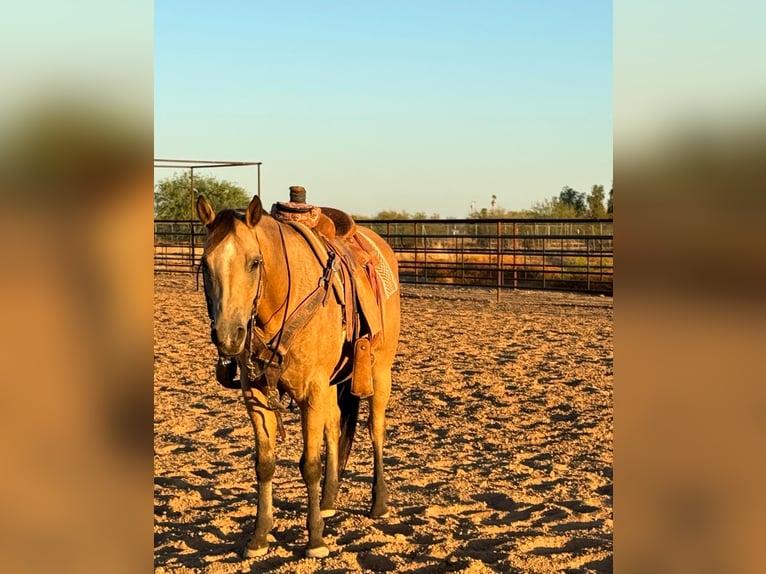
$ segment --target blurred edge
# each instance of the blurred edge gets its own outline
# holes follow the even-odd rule
[[[151,569],[152,375],[152,235],[152,3],[78,2],[8,6],[2,46],[5,57],[0,65],[6,81],[0,99],[0,237],[3,248],[3,280],[0,284],[0,299],[6,328],[2,330],[3,410],[0,455],[3,461],[0,525],[3,571],[18,573],[67,572],[136,572]]]
[[[764,572],[766,565],[759,543],[766,538],[763,521],[764,367],[764,243],[759,224],[763,212],[766,129],[763,86],[753,82],[765,78],[759,29],[764,9],[753,3],[735,2],[713,8],[685,2],[666,2],[659,13],[651,5],[615,4],[615,164],[617,226],[615,444],[615,565],[619,572]],[[142,1],[129,8],[117,3],[72,3],[42,11],[37,4],[9,15],[17,24],[3,39],[4,49],[16,55],[4,77],[26,76],[1,96],[0,189],[4,205],[0,214],[4,267],[0,298],[7,327],[3,331],[3,474],[0,527],[5,572],[144,572],[151,552],[151,247],[151,4]],[[136,99],[113,87],[119,77]]]
[[[766,507],[763,485],[763,446],[766,442],[766,370],[762,356],[766,348],[766,242],[762,231],[766,189],[766,66],[762,58],[764,38],[758,26],[766,12],[759,3],[736,1],[725,6],[673,1],[662,4],[615,3],[615,191],[617,271],[615,286],[615,566],[617,572],[766,572],[766,558],[760,550],[766,531],[762,518]]]

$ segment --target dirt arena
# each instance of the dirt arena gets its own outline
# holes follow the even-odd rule
[[[278,572],[285,573],[384,571],[423,573],[454,572],[583,573],[612,571],[612,405],[613,357],[611,297],[529,291],[505,292],[498,303],[492,290],[402,286],[402,337],[394,369],[385,458],[391,510],[389,519],[375,521],[365,516],[370,502],[372,454],[365,427],[368,406],[363,402],[358,433],[338,499],[338,514],[326,520],[325,539],[332,551],[327,559],[304,559],[306,491],[298,469],[301,447],[299,414],[286,414],[287,440],[278,442],[274,495],[276,540],[264,557],[242,560],[240,554],[253,528],[256,498],[252,430],[238,391],[223,389],[214,379],[215,350],[210,342],[203,293],[195,290],[194,276],[156,275],[155,280],[155,528],[155,572],[184,573]]]

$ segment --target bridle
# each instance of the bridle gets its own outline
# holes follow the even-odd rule
[[[248,356],[246,362],[248,379],[252,382],[273,369],[274,365],[281,366],[284,360],[283,354],[280,348],[288,316],[291,288],[291,274],[288,260],[286,243],[282,229],[279,225],[280,241],[283,255],[287,270],[287,291],[284,302],[277,309],[274,314],[281,308],[284,307],[281,323],[279,328],[275,335],[268,340],[265,339],[265,333],[257,324],[257,310],[265,275],[265,268],[262,266],[259,278],[259,282],[251,313],[248,347]],[[275,385],[267,384],[267,392],[268,408],[275,411],[281,407],[275,381]],[[263,262],[262,252],[259,253],[261,266]],[[253,362],[253,356],[260,365]],[[270,319],[263,324],[265,328]],[[264,357],[267,352],[269,354],[268,358]],[[264,333],[262,337],[260,333]]]

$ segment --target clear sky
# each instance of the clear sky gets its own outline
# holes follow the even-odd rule
[[[523,209],[558,194],[565,184],[585,193],[595,184],[612,187],[612,3],[606,0],[386,1],[283,2],[159,0],[155,1],[155,158],[263,161],[261,183],[265,204],[287,199],[289,185],[305,185],[309,202],[337,207],[362,216],[389,209],[465,218],[472,202],[487,208],[493,193],[503,209]],[[247,168],[224,168],[209,173],[241,184],[251,193],[255,193],[255,171]],[[157,170],[156,177],[173,176],[172,170]]]

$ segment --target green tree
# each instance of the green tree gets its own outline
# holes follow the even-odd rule
[[[601,185],[593,185],[591,192],[586,198],[588,207],[587,210],[589,217],[597,218],[601,218],[605,217],[604,196],[605,198],[604,187]]]
[[[154,201],[155,219],[196,219],[196,211],[193,211],[193,204],[190,196],[191,186],[191,173],[187,171],[159,181],[155,186]],[[226,208],[245,208],[251,199],[243,188],[233,183],[210,176],[194,174],[194,202],[199,195],[204,195],[215,211]]]
[[[580,217],[586,213],[585,193],[579,192],[568,186],[564,186],[561,191],[558,198],[560,202],[573,208],[576,217]]]
[[[412,217],[406,210],[402,211],[390,210],[384,210],[377,213],[373,218],[374,219],[386,220],[391,219],[411,219]]]
[[[534,204],[531,210],[531,216],[537,218],[555,218],[566,219],[577,218],[578,214],[575,207],[563,201],[559,198],[554,197]]]

